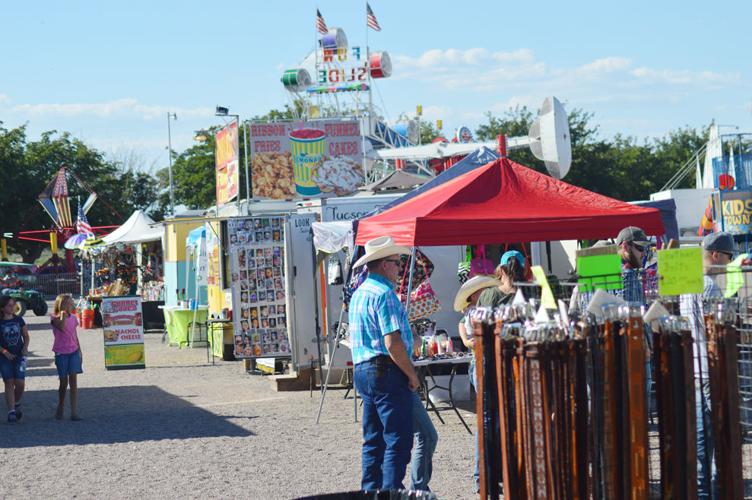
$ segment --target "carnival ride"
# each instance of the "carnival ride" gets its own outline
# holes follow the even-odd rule
[[[38,272],[74,272],[73,255],[73,250],[91,246],[97,235],[105,234],[117,226],[106,225],[102,226],[90,226],[85,216],[98,198],[97,194],[79,177],[65,166],[61,166],[57,173],[38,196],[39,202],[52,221],[51,227],[47,229],[20,231],[17,235],[18,240],[31,241],[50,245],[52,250],[52,257],[38,267]],[[66,257],[64,261],[58,256],[58,241],[65,242]],[[78,210],[75,219],[71,208],[71,200],[73,196],[78,202]],[[68,241],[77,237],[80,241],[79,245],[72,246]],[[103,201],[108,208],[115,214],[120,216],[116,209]],[[82,205],[80,199],[84,196],[86,197]]]

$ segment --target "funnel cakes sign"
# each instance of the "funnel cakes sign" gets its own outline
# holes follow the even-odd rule
[[[352,193],[364,183],[362,164],[362,139],[358,120],[322,120],[307,122],[289,122],[255,123],[250,126],[251,142],[253,197],[264,199],[285,199],[342,196]]]

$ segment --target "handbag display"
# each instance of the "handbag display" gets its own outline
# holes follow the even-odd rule
[[[426,279],[414,290],[410,293],[410,300],[408,316],[408,320],[411,322],[428,317],[441,309],[439,300],[430,284],[430,280]]]
[[[466,258],[458,263],[457,279],[461,285],[465,283],[470,277],[472,254],[470,246],[466,246]]]
[[[486,257],[485,249],[485,245],[477,245],[476,257],[471,260],[470,267],[470,272],[469,276],[472,277],[479,275],[493,275],[495,271],[494,263]]]

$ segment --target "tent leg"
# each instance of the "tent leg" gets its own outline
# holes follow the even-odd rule
[[[323,407],[332,369],[340,341],[340,327],[344,314],[345,308],[344,301],[343,301],[338,322],[336,326],[334,347],[327,371],[326,377],[322,389],[322,393],[320,405],[316,419],[316,423],[319,423]]]

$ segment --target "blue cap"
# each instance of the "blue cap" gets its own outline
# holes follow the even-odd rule
[[[507,265],[507,264],[511,258],[515,258],[519,262],[520,266],[525,267],[525,259],[523,255],[518,251],[514,250],[509,251],[505,252],[502,256],[500,260],[500,265]]]

